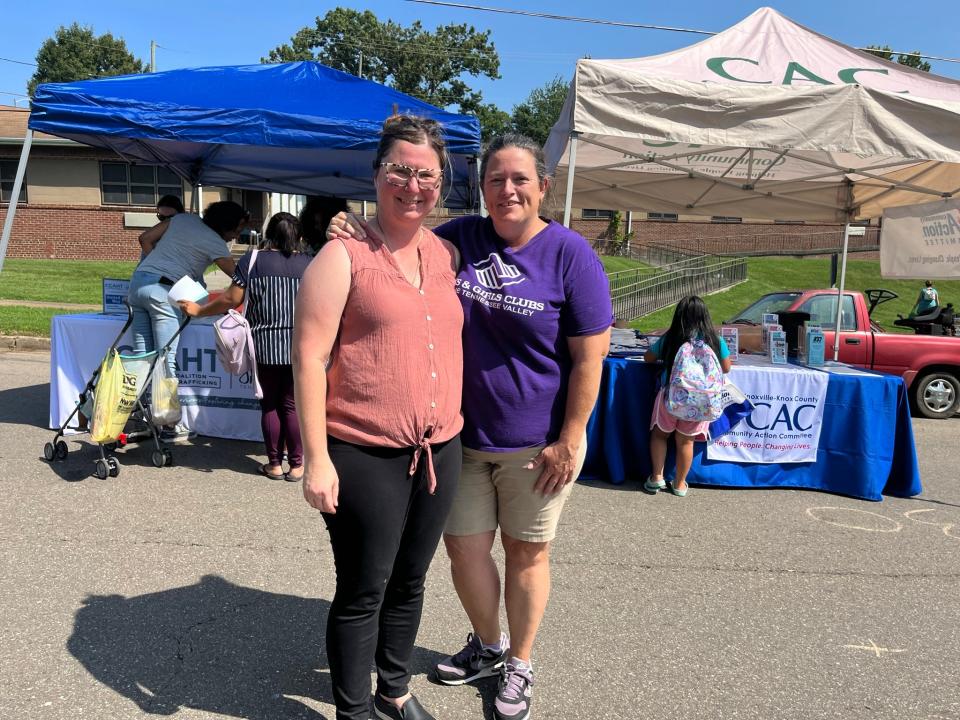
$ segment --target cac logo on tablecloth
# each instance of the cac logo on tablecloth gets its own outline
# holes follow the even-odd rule
[[[707,451],[708,459],[740,462],[767,463],[815,462],[821,428],[828,378],[827,373],[793,368],[778,371],[736,368],[736,383],[754,406],[753,412],[725,434],[710,441]]]

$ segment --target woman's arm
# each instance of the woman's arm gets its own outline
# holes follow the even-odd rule
[[[572,364],[568,380],[568,391],[564,419],[558,440],[545,448],[527,467],[531,469],[543,465],[543,470],[533,489],[546,495],[558,492],[567,484],[573,481],[577,457],[584,441],[588,421],[595,405],[599,390],[602,372],[603,361],[609,351],[610,333],[609,329],[597,334],[566,338],[571,355]]]
[[[190,301],[179,301],[178,305],[186,314],[192,317],[200,317],[226,313],[229,309],[237,307],[242,303],[245,296],[245,290],[233,282],[219,297],[204,305],[200,305]]]
[[[214,260],[214,263],[227,275],[232,278],[235,272],[236,266],[236,262],[232,256],[226,256]]]
[[[165,220],[148,229],[139,235],[138,240],[143,251],[144,255],[148,255],[154,248],[156,244],[163,235],[170,224],[169,220]]]
[[[294,372],[295,398],[304,450],[303,496],[311,506],[323,512],[334,513],[337,505],[339,479],[327,451],[326,404],[327,393],[326,370],[339,330],[341,318],[348,298],[351,279],[350,259],[342,243],[335,240],[324,245],[305,273],[296,300],[292,361]]]

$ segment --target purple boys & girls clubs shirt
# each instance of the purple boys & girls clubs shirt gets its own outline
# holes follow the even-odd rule
[[[464,310],[464,385],[463,408],[465,423],[461,437],[464,446],[480,451],[503,452],[556,442],[564,419],[571,359],[566,338],[603,333],[614,321],[607,277],[600,260],[583,237],[553,221],[520,249],[512,250],[497,234],[490,219],[470,215],[441,225],[434,232],[458,246],[462,257],[456,288]]]

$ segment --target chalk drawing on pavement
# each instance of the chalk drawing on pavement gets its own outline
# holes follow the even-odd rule
[[[850,508],[844,508],[829,506],[807,508],[806,513],[813,519],[836,526],[868,532],[895,533],[900,531],[903,526],[899,521],[893,520],[879,514],[868,511]]]

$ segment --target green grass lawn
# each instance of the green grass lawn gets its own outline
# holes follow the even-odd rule
[[[102,277],[129,278],[135,266],[135,262],[25,259],[13,259],[7,258],[0,276],[0,299],[13,300],[90,304],[99,306],[102,300]],[[76,312],[72,309],[44,308],[2,305],[0,309],[0,335],[49,336],[51,319],[54,315]]]
[[[137,263],[131,262],[7,259],[0,275],[0,299],[99,304],[101,300],[101,279],[105,277],[128,278]],[[748,281],[728,290],[705,298],[712,315],[717,322],[728,319],[765,293],[787,289],[823,288],[829,285],[829,259],[749,258]],[[856,291],[878,286],[898,293],[900,298],[877,307],[873,317],[888,331],[898,331],[892,324],[898,313],[907,314],[912,307],[922,284],[920,280],[885,280],[880,278],[879,260],[850,260],[847,271],[847,287]],[[0,334],[49,335],[50,319],[53,315],[71,311],[67,309],[0,306]],[[669,308],[631,322],[631,326],[645,331],[669,326],[674,309]],[[601,257],[606,271],[611,272],[647,267],[638,261],[620,257]],[[935,283],[943,302],[954,302],[960,307],[960,281],[944,281]]]
[[[136,263],[132,262],[60,260],[6,259],[0,277],[0,299],[73,303],[100,304],[102,299],[101,279],[105,277],[118,278],[130,278]]]
[[[64,314],[69,311],[55,308],[42,308],[7,306],[0,306],[0,335],[16,335],[42,337],[49,337],[50,333],[51,318],[55,315]]]
[[[651,267],[650,266],[636,260],[624,257],[600,256],[606,272],[610,273]]]
[[[731,319],[740,311],[764,294],[780,290],[797,289],[812,289],[829,287],[830,259],[800,259],[776,257],[748,258],[748,280],[733,288],[704,298],[715,322]],[[862,291],[868,288],[885,288],[898,294],[899,298],[877,307],[872,317],[887,331],[896,332],[903,330],[892,325],[898,313],[905,315],[910,311],[923,284],[922,280],[889,280],[880,278],[880,264],[878,260],[848,260],[845,289]],[[646,331],[668,327],[673,315],[672,307],[630,322],[631,327]],[[960,306],[960,281],[941,281],[935,283],[943,303],[952,302]]]

